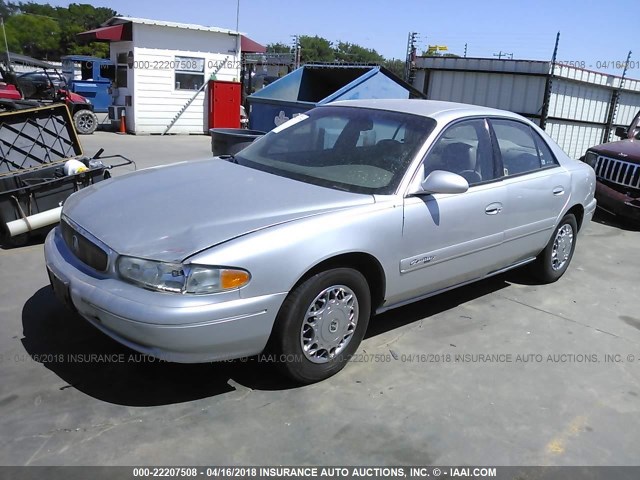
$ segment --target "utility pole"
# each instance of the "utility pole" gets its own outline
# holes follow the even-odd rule
[[[541,110],[539,125],[541,129],[545,130],[548,117],[552,89],[553,79],[555,75],[555,67],[558,49],[559,46],[560,32],[557,32],[554,48],[551,60],[551,67],[546,79],[545,88]]]
[[[244,81],[243,80],[244,69],[242,67],[243,61],[242,63],[241,40],[241,36],[239,30],[239,26],[240,4],[240,0],[237,0],[236,23],[236,54],[238,59],[241,63],[239,70],[240,82]]]
[[[410,32],[408,36],[407,47],[407,51],[406,56],[405,63],[404,80],[411,85],[415,76],[416,64],[415,62],[416,58],[416,44],[418,40],[418,32]]]
[[[602,138],[602,142],[610,142],[609,138],[613,127],[618,108],[620,94],[624,86],[628,67],[632,53],[632,51],[629,51],[625,62],[623,71],[618,88],[613,90],[610,102],[610,106],[608,114],[606,127]]]
[[[300,41],[300,36],[298,35],[292,35],[293,41],[293,46],[292,48],[293,52],[294,68],[296,69],[300,67],[301,52]]]
[[[236,32],[240,31],[239,30],[239,23],[240,5],[240,0],[237,0],[237,4],[236,21]]]
[[[5,48],[7,63],[7,67],[10,68],[10,62],[11,62],[6,33],[4,22],[4,18],[0,17],[0,21],[2,28],[4,38]]]

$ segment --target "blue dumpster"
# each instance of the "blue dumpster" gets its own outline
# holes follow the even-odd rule
[[[426,98],[423,94],[382,66],[344,65],[317,65],[311,64],[299,68],[248,97],[250,111],[249,116],[250,129],[269,131],[295,115],[302,113],[316,106],[339,100],[368,99],[387,99]]]

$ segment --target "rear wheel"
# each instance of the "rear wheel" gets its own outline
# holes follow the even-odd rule
[[[76,130],[79,134],[91,134],[97,129],[98,123],[98,119],[95,113],[87,109],[83,109],[78,111],[73,115],[73,119]]]
[[[314,275],[294,289],[285,300],[276,320],[272,349],[278,365],[285,374],[297,382],[306,384],[320,381],[333,375],[342,369],[359,346],[368,325],[371,309],[370,291],[367,281],[360,272],[347,268],[337,268]]]
[[[536,260],[532,265],[532,273],[536,278],[545,283],[552,283],[559,279],[566,271],[571,261],[575,248],[577,234],[578,230],[575,216],[572,214],[567,214],[562,219],[556,228],[547,246],[539,255]]]

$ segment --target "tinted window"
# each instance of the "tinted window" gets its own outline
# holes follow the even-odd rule
[[[542,168],[550,166],[559,165],[555,157],[552,153],[548,145],[537,133],[533,132],[534,137],[538,151],[538,153]]]
[[[525,124],[513,121],[492,119],[491,124],[495,133],[501,155],[504,172],[504,176],[511,176],[535,171],[548,166],[557,164],[555,159],[542,139]]]
[[[486,125],[484,120],[478,119],[459,122],[447,128],[437,141],[425,160],[425,176],[435,170],[446,170],[461,175],[472,185],[496,178],[492,149]]]
[[[281,125],[237,154],[236,161],[241,164],[275,174],[323,186],[360,193],[390,194],[394,192],[415,154],[435,125],[435,121],[429,118],[387,111],[371,109],[327,106],[314,109]]]

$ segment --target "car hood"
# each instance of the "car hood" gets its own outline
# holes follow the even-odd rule
[[[63,214],[118,253],[163,261],[180,261],[197,252],[239,236],[261,229],[307,216],[374,202],[372,195],[350,193],[300,182],[214,158],[146,169],[88,187],[70,196],[64,204]]]
[[[601,155],[634,163],[640,163],[640,141],[630,140],[624,140],[602,144],[588,149]]]

